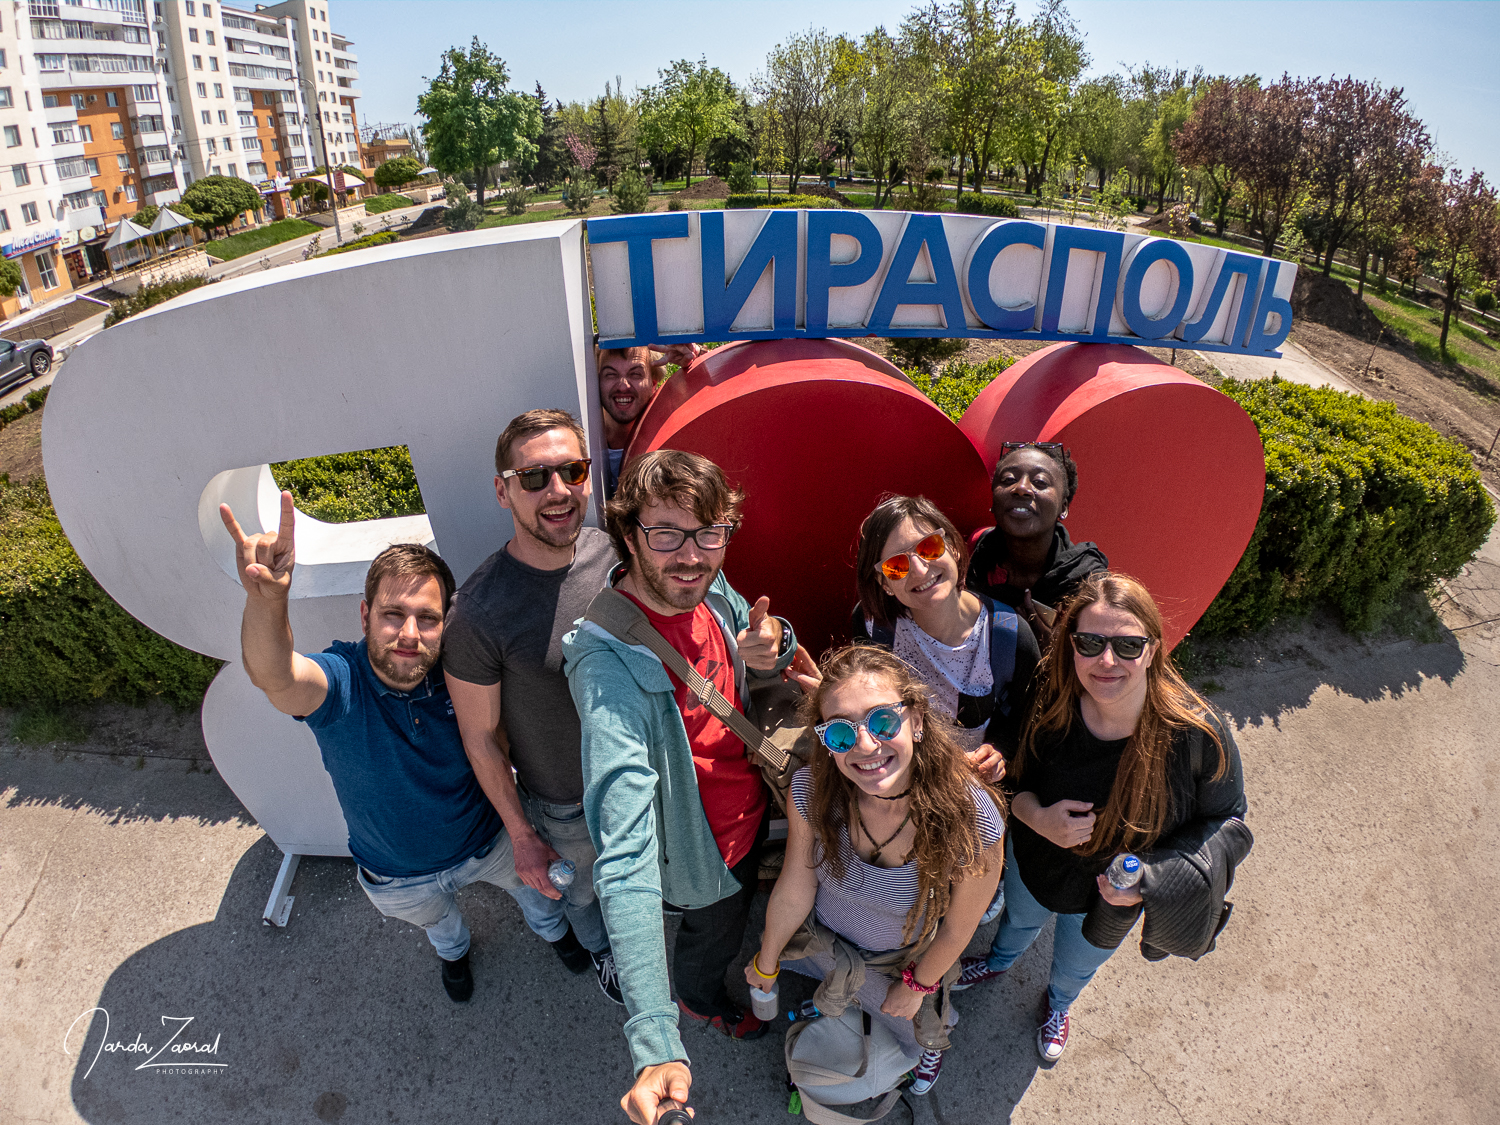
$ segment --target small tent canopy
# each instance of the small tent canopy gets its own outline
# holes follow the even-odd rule
[[[142,240],[149,238],[152,232],[128,220],[123,218],[104,246],[112,270],[117,270],[144,260],[148,255],[147,248],[141,245]]]
[[[436,174],[438,170],[430,166],[426,166],[419,170],[418,175]]]
[[[163,233],[177,229],[191,227],[193,224],[191,220],[163,206],[150,228],[150,233]]]
[[[348,172],[344,172],[343,174],[346,187],[359,187],[366,186],[366,181]]]
[[[137,242],[148,237],[152,232],[146,228],[139,226],[127,218],[122,218],[116,229],[110,237],[105,246],[106,251],[119,248],[128,243]]]

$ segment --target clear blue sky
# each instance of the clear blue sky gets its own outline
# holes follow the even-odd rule
[[[601,93],[605,81],[621,75],[626,89],[649,84],[671,59],[704,56],[743,84],[762,68],[768,51],[792,32],[814,26],[856,35],[882,23],[893,31],[915,4],[888,0],[451,0],[341,0],[333,10],[335,28],[354,39],[361,72],[361,112],[366,122],[416,122],[415,101],[446,48],[477,36],[506,61],[516,87],[530,91],[538,79],[552,98],[582,100]],[[1500,2],[1202,2],[1198,0],[1074,0],[1069,6],[1087,37],[1096,73],[1113,71],[1122,63],[1201,65],[1210,73],[1311,76],[1348,74],[1404,87],[1410,104],[1452,163],[1484,170],[1493,182],[1500,181]],[[1028,15],[1035,4],[1022,0],[1020,10]]]

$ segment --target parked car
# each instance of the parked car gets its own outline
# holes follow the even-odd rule
[[[53,348],[45,340],[31,339],[17,342],[0,339],[0,389],[25,380],[47,374],[53,365]]]

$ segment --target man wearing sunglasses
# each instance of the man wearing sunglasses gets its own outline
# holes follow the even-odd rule
[[[605,583],[617,557],[607,534],[582,525],[591,494],[591,474],[583,429],[573,416],[561,410],[532,410],[513,418],[496,443],[497,500],[513,517],[514,537],[476,569],[455,595],[447,622],[445,652],[449,688],[466,750],[481,783],[502,816],[513,843],[516,871],[526,885],[515,894],[530,927],[549,943],[570,972],[594,970],[602,991],[618,1004],[621,997],[592,877],[595,854],[584,819],[579,725],[562,666],[562,637]],[[560,889],[549,880],[548,867],[561,857],[575,868],[572,884]]]
[[[725,974],[741,949],[757,878],[769,796],[758,767],[748,758],[745,746],[648,648],[623,641],[591,619],[564,639],[567,675],[582,727],[585,814],[599,854],[596,882],[629,1016],[625,1029],[637,1078],[621,1104],[634,1122],[653,1122],[660,1099],[686,1100],[692,1080],[678,1026],[679,1012],[737,1039],[759,1038],[769,1027],[730,1001]],[[791,665],[796,647],[789,624],[769,615],[765,597],[751,607],[726,581],[721,571],[743,498],[715,464],[696,454],[662,449],[627,463],[615,497],[606,508],[606,526],[623,560],[611,580],[677,652],[739,710],[747,697],[747,675],[774,676]],[[681,1002],[672,1004],[662,917],[663,901],[683,911],[670,974]]]

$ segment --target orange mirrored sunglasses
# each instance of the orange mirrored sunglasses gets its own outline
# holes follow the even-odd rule
[[[910,572],[910,556],[914,555],[926,562],[934,562],[943,556],[947,548],[947,543],[942,531],[933,533],[920,541],[909,552],[901,552],[884,559],[879,566],[881,572],[887,579],[898,581],[905,578]]]

